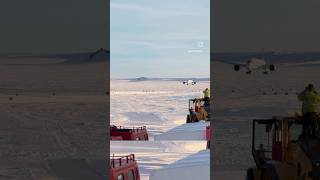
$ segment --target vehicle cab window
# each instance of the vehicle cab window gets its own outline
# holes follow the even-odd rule
[[[290,127],[290,141],[297,141],[299,140],[301,135],[302,135],[302,125],[300,124],[292,124]]]

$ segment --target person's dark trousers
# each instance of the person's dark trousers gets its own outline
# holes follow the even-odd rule
[[[210,102],[210,98],[209,97],[205,97],[204,99],[205,105],[209,106]]]
[[[317,120],[318,118],[318,116],[316,112],[308,112],[303,114],[303,122],[302,120],[303,128],[303,137],[308,138],[306,137],[315,136],[315,134],[316,128],[315,130]],[[311,133],[309,129],[309,128],[311,127]]]
[[[210,108],[210,98],[208,97],[206,97],[202,100],[204,100],[204,105],[205,109],[209,114]]]

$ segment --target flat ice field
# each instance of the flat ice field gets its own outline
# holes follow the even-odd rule
[[[210,156],[209,150],[206,150],[206,142],[202,141],[132,141],[111,141],[110,147],[110,153],[117,155],[126,155],[134,153],[138,163],[141,179],[142,180],[169,180],[173,179],[178,180],[192,180],[198,178],[202,180],[209,180]]]
[[[200,81],[195,85],[184,85],[181,81],[161,80],[134,81],[126,80],[111,80],[110,84],[111,88],[110,105],[110,109],[111,125],[125,126],[128,127],[146,126],[151,140],[153,140],[155,136],[159,135],[185,123],[188,112],[188,100],[192,98],[201,97],[204,89],[210,86],[210,81]],[[190,130],[187,126],[186,128]],[[197,140],[193,138],[192,140]]]
[[[194,172],[198,170],[201,172],[206,171],[203,175],[203,180],[209,180],[209,150],[206,150],[205,131],[205,127],[210,124],[204,122],[189,124],[185,124],[187,113],[188,115],[188,100],[194,98],[202,96],[202,91],[210,85],[210,81],[201,81],[194,85],[184,85],[181,81],[161,80],[135,81],[124,80],[111,80],[110,85],[111,86],[110,107],[111,125],[130,127],[147,126],[150,141],[112,141],[110,145],[110,154],[121,155],[126,155],[134,153],[138,163],[142,180],[160,180],[179,179],[184,179],[188,176],[185,172],[185,168],[191,168]],[[183,168],[184,164],[187,167]]]
[[[213,179],[217,180],[232,179],[246,179],[246,169],[255,165],[251,152],[252,136],[252,119],[269,118],[273,116],[291,116],[296,112],[301,111],[301,102],[298,101],[296,93],[301,92],[308,83],[313,83],[318,91],[320,87],[319,70],[319,61],[306,62],[303,63],[295,62],[275,64],[276,70],[267,75],[260,71],[254,71],[249,75],[245,73],[245,70],[235,72],[230,64],[219,62],[214,62],[214,66],[215,78],[213,82],[215,87],[214,92],[214,100],[215,106],[213,115],[214,119],[213,123],[216,130],[214,133],[215,144],[211,150],[213,155],[211,165],[214,170],[213,175]]]

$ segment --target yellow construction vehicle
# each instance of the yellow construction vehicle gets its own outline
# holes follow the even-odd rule
[[[199,122],[199,121],[203,120],[207,121],[209,117],[209,106],[208,102],[201,98],[197,98],[193,99],[189,99],[189,114],[187,115],[186,122],[187,123]]]
[[[256,166],[248,169],[247,172],[247,180],[320,180],[320,138],[302,138],[302,131],[301,118],[295,117],[274,117],[270,119],[263,119],[253,120],[252,143],[252,153]]]

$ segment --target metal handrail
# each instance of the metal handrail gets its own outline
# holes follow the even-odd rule
[[[134,154],[129,154],[131,155],[121,156],[116,156],[114,155],[110,156],[110,165],[113,169],[114,168],[116,167],[116,164],[120,166],[117,166],[120,167],[125,164],[129,164],[129,162],[133,162],[135,161],[135,157]],[[118,164],[116,163],[118,160]]]

